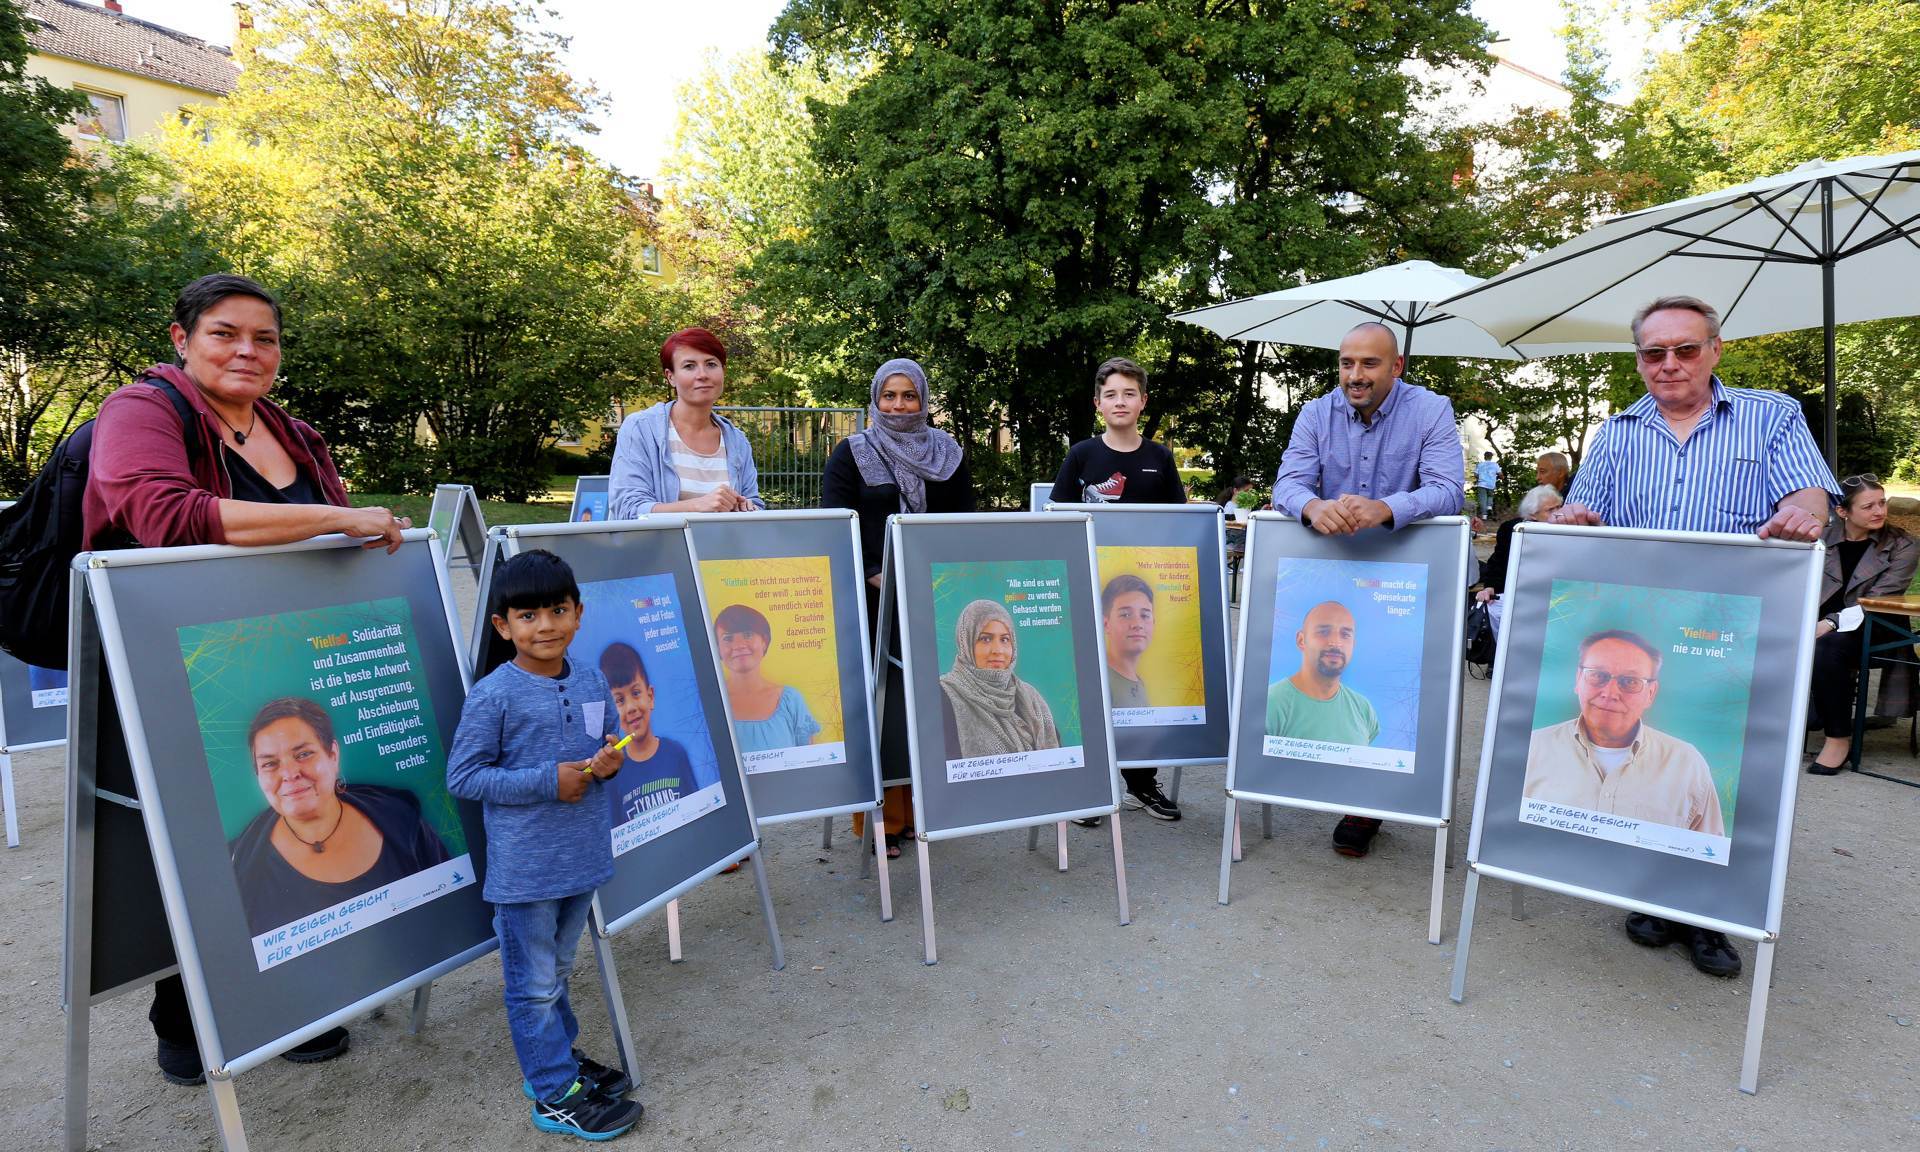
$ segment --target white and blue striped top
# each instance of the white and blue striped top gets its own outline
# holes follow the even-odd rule
[[[1712,380],[1713,400],[1684,444],[1676,439],[1650,393],[1603,423],[1585,454],[1567,502],[1585,505],[1609,525],[1634,528],[1751,534],[1767,521],[1782,498],[1798,489],[1821,488],[1838,498],[1837,483],[1820,453],[1797,401],[1778,392],[1726,387],[1717,376]]]

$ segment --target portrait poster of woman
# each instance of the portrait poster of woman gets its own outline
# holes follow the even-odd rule
[[[712,634],[730,704],[734,733],[746,774],[754,774],[845,763],[847,758],[830,560],[826,555],[700,561],[700,570]]]
[[[1052,559],[933,563],[934,634],[940,678],[947,781],[956,782],[1073,768],[1086,764],[1074,661],[1071,588],[1066,564]]]
[[[258,967],[263,971],[475,881],[456,805],[445,789],[445,752],[407,602],[397,598],[179,628],[178,633],[209,773]]]

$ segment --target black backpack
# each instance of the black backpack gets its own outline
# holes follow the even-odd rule
[[[81,550],[83,539],[83,499],[87,483],[94,421],[89,419],[61,441],[17,502],[0,512],[0,648],[29,665],[62,670],[67,669],[71,561]],[[189,459],[199,450],[198,419],[189,403],[168,380],[144,374],[137,382],[151,383],[167,395],[181,420]]]
[[[1470,600],[1465,619],[1464,636],[1464,655],[1469,674],[1482,679],[1490,677],[1496,654],[1496,642],[1488,606],[1475,600]]]

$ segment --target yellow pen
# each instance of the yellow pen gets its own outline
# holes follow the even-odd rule
[[[633,734],[629,733],[612,746],[615,751],[620,751],[630,742]],[[589,766],[580,768],[583,774],[593,775],[592,770]]]

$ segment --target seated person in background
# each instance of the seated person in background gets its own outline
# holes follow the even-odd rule
[[[1861,473],[1841,481],[1842,500],[1823,537],[1826,549],[1811,685],[1811,699],[1827,739],[1807,767],[1812,774],[1836,775],[1846,763],[1850,754],[1856,681],[1864,628],[1839,631],[1837,614],[1863,597],[1904,595],[1920,561],[1920,549],[1904,530],[1887,522],[1887,496],[1877,476]]]
[[[1521,521],[1544,522],[1563,502],[1560,492],[1551,486],[1543,484],[1530,490],[1521,500],[1517,516],[1498,525],[1494,550],[1481,568],[1481,588],[1474,596],[1479,603],[1491,603],[1504,594],[1513,532]],[[1498,626],[1498,616],[1494,615],[1496,631]]]
[[[1551,487],[1564,496],[1569,491],[1572,480],[1571,464],[1568,457],[1562,452],[1554,451],[1540,455],[1536,461],[1536,481],[1538,485]]]
[[[1238,498],[1242,493],[1256,488],[1253,479],[1249,476],[1243,474],[1238,476],[1216,496],[1214,502],[1224,510],[1229,520],[1241,520],[1247,515],[1249,510],[1239,507]]]

